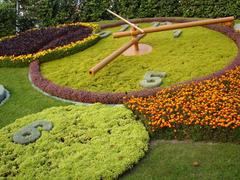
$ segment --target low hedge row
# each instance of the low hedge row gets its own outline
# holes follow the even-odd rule
[[[73,89],[66,87],[62,87],[53,83],[48,80],[44,78],[40,71],[40,67],[39,62],[35,61],[30,64],[29,76],[31,80],[34,85],[50,95],[78,102],[92,103],[99,102],[107,104],[120,104],[124,102],[124,97],[128,98],[133,96],[134,97],[145,97],[155,95],[162,88],[145,89],[140,91],[136,91],[121,93],[99,93]],[[206,27],[217,31],[222,33],[228,36],[235,41],[239,48],[240,46],[240,35],[236,34],[233,29],[228,27],[217,25],[211,25]],[[192,81],[201,81],[205,79],[211,79],[212,77],[216,77],[224,74],[227,69],[231,69],[240,64],[240,52],[238,55],[229,66],[225,67],[224,69],[213,74],[202,78],[196,79]],[[162,21],[183,22],[190,21],[185,19],[165,18],[145,18],[141,19],[132,20],[132,22],[137,23],[145,22]],[[110,24],[100,26],[103,29],[118,26],[124,23],[122,22],[117,22]],[[184,82],[189,84],[191,82]]]
[[[85,49],[90,46],[94,44],[100,39],[99,35],[90,33],[98,31],[99,27],[98,25],[86,23],[73,23],[75,24],[61,25],[54,28],[49,28],[38,30],[31,30],[26,32],[19,35],[8,38],[3,39],[0,43],[1,46],[0,51],[0,66],[24,66],[35,60],[43,61],[47,61],[56,59],[64,57],[80,51]]]

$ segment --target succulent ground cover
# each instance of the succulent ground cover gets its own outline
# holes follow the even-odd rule
[[[148,148],[148,143],[149,137],[145,128],[141,122],[136,121],[132,112],[123,107],[114,107],[98,104],[90,106],[67,106],[50,108],[36,114],[29,115],[22,118],[18,119],[13,123],[5,127],[0,130],[0,139],[1,143],[0,148],[0,177],[30,179],[33,177],[40,178],[48,177],[57,178],[106,179],[111,179],[117,177],[134,164],[138,162],[140,158],[144,156],[145,152]],[[41,137],[34,142],[27,145],[14,144],[12,139],[14,134],[21,128],[39,119],[43,119],[53,123],[53,128],[49,131],[41,131]]]
[[[128,107],[140,115],[142,115],[145,122],[151,132],[157,134],[161,137],[166,138],[177,138],[181,139],[188,138],[192,138],[198,140],[207,140],[212,139],[218,141],[239,141],[240,137],[240,65],[234,69],[228,71],[223,75],[217,78],[214,78],[200,82],[195,82],[183,85],[160,90],[156,95],[145,98],[140,97],[138,98],[130,98],[127,102]]]

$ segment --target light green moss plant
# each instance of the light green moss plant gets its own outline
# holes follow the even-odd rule
[[[46,177],[49,179],[55,178],[64,179],[109,179],[116,178],[126,170],[133,166],[133,164],[137,163],[141,157],[143,157],[148,148],[148,143],[149,137],[145,128],[140,122],[136,121],[131,111],[123,107],[114,107],[98,104],[90,106],[67,106],[50,108],[38,113],[26,116],[17,120],[13,123],[5,127],[0,130],[0,177],[27,179],[45,179]],[[47,119],[55,125],[51,131],[41,131],[42,135],[36,142],[26,145],[15,144],[12,140],[13,134],[26,125],[37,119]]]

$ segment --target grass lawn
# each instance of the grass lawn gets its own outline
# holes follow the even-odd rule
[[[2,106],[0,106],[0,128],[10,123],[15,121],[15,119],[19,118],[26,115],[38,112],[46,108],[54,106],[64,105],[68,104],[56,100],[52,98],[48,97],[37,91],[32,87],[28,79],[28,67],[24,68],[0,68],[0,84],[4,85],[6,89],[8,89],[11,95],[8,101]]]
[[[79,89],[94,91],[122,92],[142,89],[139,85],[139,81],[142,80],[145,73],[150,70],[157,71],[167,71],[168,77],[163,80],[163,85],[164,87],[193,78],[210,74],[221,69],[229,63],[236,55],[237,49],[233,41],[220,33],[201,27],[191,28],[183,29],[183,35],[179,38],[173,38],[172,31],[153,33],[146,36],[141,42],[151,45],[153,48],[153,52],[149,54],[137,57],[128,57],[120,56],[100,71],[93,77],[88,74],[88,70],[129,40],[130,38],[113,39],[112,36],[102,40],[95,45],[82,52],[54,61],[43,63],[41,66],[41,70],[44,76],[57,84],[74,88]],[[108,29],[113,32],[119,30],[120,26],[116,28]],[[141,27],[151,26],[149,24],[142,24]]]
[[[184,179],[182,180],[191,179],[212,179],[210,180],[228,179],[235,180],[240,179],[240,169],[239,164],[240,160],[239,151],[239,145],[226,143],[222,144],[212,143],[203,143],[205,142],[196,143],[185,141],[162,141],[156,140],[153,144],[148,154],[129,172],[123,175],[121,179],[131,180],[132,179],[140,180],[161,179]],[[200,166],[194,166],[193,163],[198,162]]]

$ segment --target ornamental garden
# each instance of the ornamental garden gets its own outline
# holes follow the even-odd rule
[[[95,22],[74,22],[39,28],[33,28],[15,35],[3,36],[0,40],[0,163],[0,178],[39,179],[45,178],[94,179],[142,179],[163,177],[167,179],[184,178],[197,178],[217,179],[221,177],[233,179],[239,177],[239,169],[238,164],[240,157],[238,152],[240,139],[240,61],[239,49],[240,45],[240,37],[237,20],[225,23],[215,23],[172,29],[174,25],[193,23],[214,19],[203,19],[159,17],[131,19],[131,23],[117,20]],[[136,43],[134,33],[143,30],[166,27],[170,30],[145,33],[143,38],[137,42],[148,45],[152,49],[146,54],[128,56],[124,55],[125,50],[106,64],[94,75],[90,75],[90,70],[128,42],[134,42],[129,47],[133,48]],[[132,37],[113,39],[116,33],[126,33],[130,30]],[[214,166],[221,167],[216,172],[212,173]],[[210,158],[213,162],[208,162]]]

